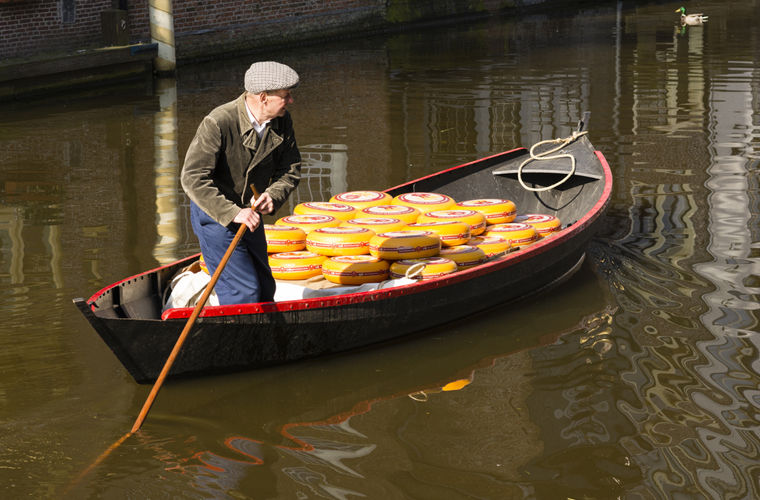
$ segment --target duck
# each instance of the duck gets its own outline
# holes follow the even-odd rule
[[[682,25],[701,25],[708,21],[708,17],[701,13],[685,15],[686,10],[683,6],[678,9],[674,12],[681,14],[680,20]]]

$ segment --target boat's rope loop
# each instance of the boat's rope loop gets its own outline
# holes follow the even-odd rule
[[[571,154],[565,153],[552,156],[547,156],[553,153],[560,150],[580,137],[588,133],[588,131],[573,131],[572,135],[568,137],[541,141],[533,145],[529,151],[530,157],[521,163],[518,169],[518,179],[522,187],[528,191],[539,192],[553,189],[564,183],[574,175],[576,168],[576,160]],[[571,161],[571,169],[564,178],[552,185],[538,188],[527,186],[522,178],[522,172],[525,165],[532,161],[543,161],[560,159],[568,157]],[[543,144],[560,143],[558,147],[534,155],[534,150]]]

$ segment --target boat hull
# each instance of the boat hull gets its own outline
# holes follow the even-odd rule
[[[541,291],[569,276],[583,259],[585,249],[600,225],[611,194],[611,172],[600,153],[592,156],[600,173],[600,179],[587,178],[560,193],[526,194],[522,202],[525,207],[531,199],[547,212],[558,213],[572,224],[560,232],[517,252],[512,252],[469,270],[455,273],[447,277],[396,288],[299,301],[207,307],[197,321],[172,367],[170,377],[176,377],[250,369],[348,351],[426,331]],[[155,381],[185,324],[191,310],[178,311],[174,319],[160,319],[160,296],[171,275],[195,259],[191,258],[126,279],[102,290],[87,300],[75,299],[76,305],[138,383]],[[408,183],[389,190],[392,194],[415,190],[448,192],[461,199],[480,197],[478,193],[494,196],[502,191],[489,191],[491,183],[502,184],[502,179],[491,173],[497,166],[525,157],[525,150],[516,150]]]

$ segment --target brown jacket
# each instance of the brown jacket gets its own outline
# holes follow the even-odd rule
[[[260,193],[267,191],[273,199],[275,211],[281,206],[300,181],[301,158],[296,142],[290,114],[273,119],[267,126],[260,140],[249,120],[245,106],[245,93],[235,100],[217,107],[203,119],[187,151],[181,175],[181,185],[192,201],[219,223],[225,226],[231,223],[241,208],[249,206],[252,194],[250,183],[254,184]]]

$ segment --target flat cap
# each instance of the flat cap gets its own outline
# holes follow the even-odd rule
[[[256,94],[269,91],[295,88],[299,83],[299,76],[293,69],[286,65],[272,61],[254,62],[245,73],[244,84],[245,90],[251,93]]]

